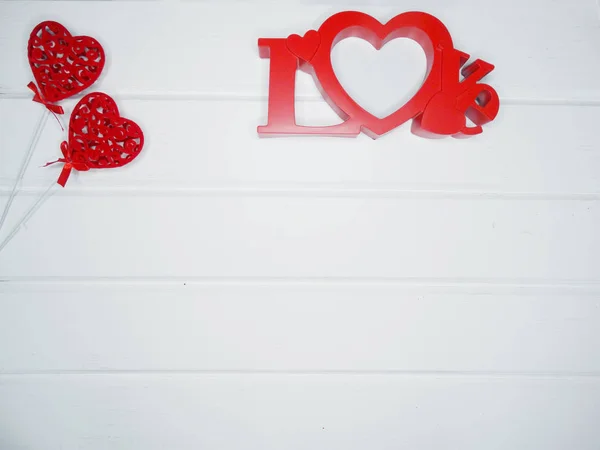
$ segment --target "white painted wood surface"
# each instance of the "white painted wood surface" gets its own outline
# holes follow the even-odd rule
[[[0,2],[0,201],[5,201],[40,108],[25,87],[31,76],[24,53],[29,32],[40,20],[58,19],[76,34],[94,35],[105,45],[109,64],[96,88],[115,96],[124,115],[137,121],[146,132],[147,146],[138,160],[123,169],[74,174],[65,190],[52,197],[0,255],[0,450],[310,449],[597,449],[600,438],[600,217],[600,15],[596,0],[519,1],[425,0],[358,2],[314,1],[216,2]],[[501,115],[476,139],[431,141],[413,137],[405,126],[379,139],[258,139],[255,126],[265,123],[268,61],[258,59],[257,37],[282,37],[317,27],[329,14],[346,9],[363,10],[383,20],[405,10],[418,9],[433,13],[447,24],[458,48],[498,66],[488,79],[502,97]],[[375,58],[364,45],[352,41],[336,50],[335,60],[351,68],[344,76],[362,98],[386,99],[389,90],[399,84],[398,99],[409,87],[415,70],[403,72],[400,63]],[[57,156],[62,133],[52,119],[47,123],[6,229],[58,174],[58,167],[38,167]],[[297,84],[299,120],[303,123],[335,123],[337,118],[320,99],[309,77],[300,75]],[[396,54],[406,64],[421,62],[420,50],[399,42]],[[377,65],[378,82],[368,90],[369,73],[355,63],[366,59]],[[64,102],[68,115],[77,99]]]
[[[190,375],[186,374],[114,375],[95,374],[86,376],[6,376],[0,382],[0,395],[6,399],[0,413],[3,448],[78,448],[127,450],[133,448],[158,449],[235,448],[269,449],[346,448],[351,450],[413,448],[499,449],[516,448],[562,449],[571,447],[589,449],[597,448],[597,418],[600,413],[598,383],[594,380],[585,379],[467,377],[463,376],[329,375]]]

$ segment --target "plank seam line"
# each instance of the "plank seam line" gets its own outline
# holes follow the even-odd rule
[[[332,198],[398,198],[461,199],[542,201],[547,200],[582,201],[595,201],[600,200],[600,192],[576,192],[572,193],[550,192],[514,192],[461,190],[405,189],[383,188],[363,188],[347,187],[333,188],[311,187],[307,186],[292,188],[232,187],[164,187],[160,188],[152,187],[126,186],[108,188],[104,187],[74,187],[57,193],[57,197],[125,196],[186,197],[297,197]],[[31,196],[38,196],[45,189],[30,186],[22,188],[19,192],[20,195]],[[9,189],[5,187],[0,187],[0,198],[9,195]]]
[[[209,93],[187,92],[129,92],[125,91],[121,92],[118,91],[111,94],[115,100],[162,101],[266,101],[268,100],[268,96],[264,94],[230,93]],[[533,98],[529,99],[523,98],[512,98],[509,97],[500,99],[502,105],[527,106],[567,106],[596,107],[600,106],[600,99],[589,99]],[[31,92],[19,90],[17,91],[0,91],[0,100],[31,100]],[[296,102],[324,102],[323,98],[317,95],[303,95],[301,94],[296,96]],[[80,99],[84,96],[80,94],[69,98],[76,101]]]
[[[181,376],[354,376],[413,377],[446,378],[450,377],[511,379],[516,378],[551,379],[567,380],[572,379],[600,379],[600,372],[596,371],[583,372],[569,371],[562,372],[534,371],[461,371],[427,370],[262,370],[256,369],[220,370],[105,370],[59,370],[37,371],[6,371],[0,372],[0,377],[27,377],[50,376],[149,376],[158,375]]]
[[[46,276],[0,276],[0,283],[26,283],[30,284],[59,283],[85,284],[90,283],[154,283],[159,284],[178,283],[193,283],[211,285],[260,285],[264,284],[285,286],[292,285],[363,285],[367,286],[376,285],[394,285],[414,287],[458,287],[541,288],[558,289],[565,288],[600,289],[600,280],[521,279],[500,278],[496,279],[484,278],[434,278],[400,277],[337,276],[309,277],[272,277],[264,276],[246,277],[224,276],[125,276],[115,277],[111,276],[81,277]]]

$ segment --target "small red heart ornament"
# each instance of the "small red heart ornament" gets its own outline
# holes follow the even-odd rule
[[[302,37],[296,34],[289,35],[286,41],[287,48],[295,55],[304,61],[309,62],[318,50],[320,43],[320,36],[318,32],[314,30],[310,30]]]
[[[136,123],[129,119],[121,117],[117,106],[114,100],[106,94],[98,92],[94,92],[83,97],[74,108],[70,119],[68,141],[62,143],[61,148],[64,157],[52,163],[61,162],[66,163],[57,183],[64,187],[72,169],[83,171],[94,169],[122,167],[135,159],[142,150],[144,143],[144,136],[142,130]]]
[[[105,53],[99,42],[93,38],[86,36],[72,36],[68,30],[61,24],[53,21],[46,21],[37,25],[32,32],[28,44],[28,59],[39,90],[31,88],[42,99],[33,99],[45,104],[59,101],[81,92],[92,85],[99,78],[105,63]]]

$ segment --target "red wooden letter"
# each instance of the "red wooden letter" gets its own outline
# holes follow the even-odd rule
[[[331,126],[300,126],[296,124],[295,115],[295,76],[300,62],[299,58],[288,50],[285,38],[258,39],[259,54],[261,58],[270,58],[269,92],[268,107],[268,123],[264,126],[259,126],[257,130],[260,136],[293,135],[314,135],[355,136],[360,133],[360,126],[353,125],[348,122]]]

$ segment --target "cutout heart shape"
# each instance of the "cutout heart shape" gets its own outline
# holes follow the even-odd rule
[[[364,13],[349,11],[336,14],[327,19],[319,28],[320,46],[311,61],[317,81],[325,98],[329,104],[344,120],[350,118],[349,122],[360,123],[363,131],[370,136],[375,138],[420,115],[431,98],[442,89],[442,64],[445,54],[452,58],[454,49],[450,34],[442,22],[433,16],[418,12],[409,12],[400,14],[384,24]],[[388,42],[397,38],[410,38],[421,46],[426,56],[426,76],[418,92],[403,105],[392,113],[382,118],[377,117],[364,109],[352,98],[342,86],[333,69],[331,58],[332,49],[339,41],[351,37],[355,37],[366,40],[378,51]]]
[[[422,48],[412,40],[405,38],[395,39],[385,44],[381,49],[377,50],[367,41],[356,38],[349,38],[338,43],[332,50],[332,62],[335,74],[346,91],[356,102],[369,112],[379,118],[385,117],[397,110],[415,95],[421,87],[426,74],[426,59]]]
[[[116,103],[110,96],[99,92],[94,92],[83,97],[77,104],[72,113],[69,126],[68,142],[62,142],[61,149],[64,157],[52,163],[61,162],[66,163],[57,183],[64,187],[72,168],[83,172],[91,169],[112,168],[124,166],[134,160],[142,150],[144,143],[144,137],[141,128],[133,121],[120,116]]]
[[[302,37],[296,34],[289,35],[286,41],[287,48],[295,55],[303,61],[309,62],[317,51],[320,44],[320,37],[318,32],[314,30],[310,30]]]
[[[28,44],[28,59],[41,96],[41,103],[60,101],[84,90],[89,87],[99,78],[105,63],[105,53],[99,42],[89,36],[72,36],[68,30],[61,24],[53,21],[46,21],[37,25],[32,32]]]

